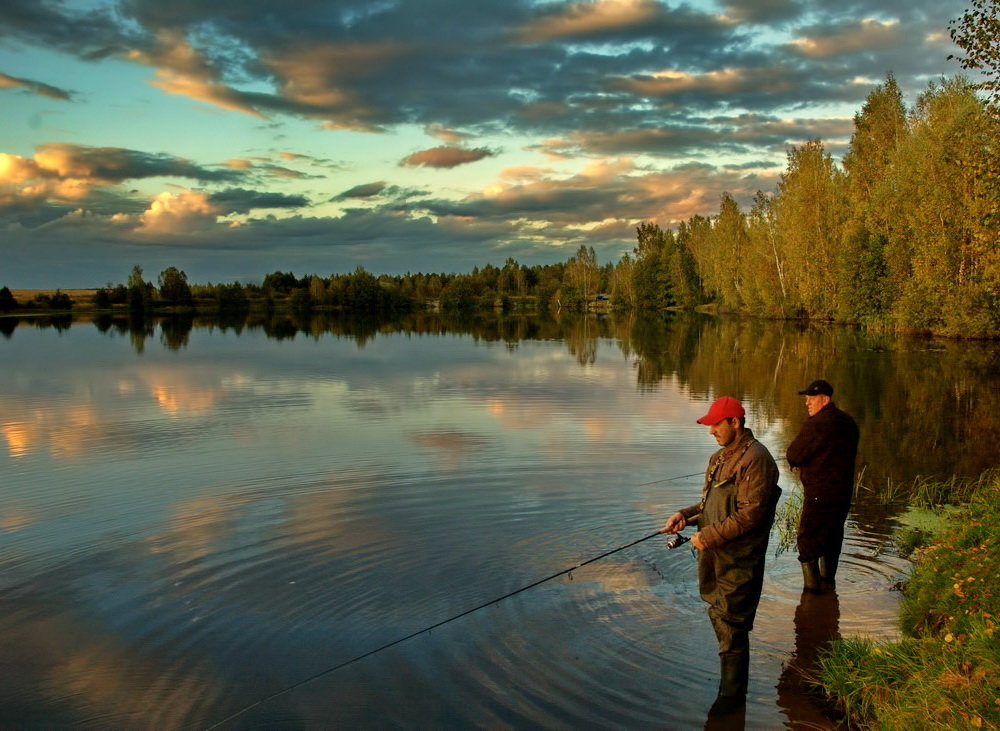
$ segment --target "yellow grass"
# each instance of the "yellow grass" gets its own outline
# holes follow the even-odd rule
[[[17,301],[22,304],[32,301],[38,295],[54,295],[57,289],[11,289],[11,292]],[[70,297],[74,304],[90,304],[97,289],[59,289],[62,293],[66,294]]]

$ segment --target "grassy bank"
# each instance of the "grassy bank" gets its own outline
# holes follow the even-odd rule
[[[913,548],[914,570],[906,583],[900,617],[903,638],[897,642],[877,642],[866,639],[842,639],[835,642],[821,662],[820,681],[828,694],[842,707],[852,726],[877,729],[976,728],[1000,729],[1000,511],[1000,470],[993,470],[974,480],[922,485],[899,543]]]

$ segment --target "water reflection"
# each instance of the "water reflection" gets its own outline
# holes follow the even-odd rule
[[[840,604],[836,590],[822,594],[803,592],[794,615],[794,648],[790,657],[786,660],[777,684],[777,702],[792,724],[807,725],[811,728],[834,728],[829,716],[833,709],[826,708],[826,715],[817,711],[824,702],[816,686],[818,675],[818,657],[839,634]],[[814,705],[803,701],[810,698],[815,698]]]
[[[430,336],[469,335],[478,343],[504,342],[510,350],[530,341],[560,340],[581,367],[594,365],[600,342],[606,341],[634,364],[636,387],[653,393],[666,382],[677,383],[696,398],[728,393],[747,402],[764,422],[787,424],[789,438],[806,416],[797,390],[818,376],[835,383],[837,404],[856,417],[862,432],[859,465],[865,472],[861,501],[876,499],[889,480],[906,481],[917,475],[974,475],[993,465],[996,456],[989,441],[978,437],[1000,427],[1000,349],[993,343],[914,339],[869,334],[851,328],[689,315],[648,316],[630,315],[536,317],[498,313],[448,316],[426,311],[387,319],[318,312],[314,315],[236,312],[220,319],[179,315],[154,320],[103,315],[92,321],[100,332],[127,336],[136,353],[145,353],[158,328],[161,345],[172,352],[187,347],[194,328],[233,333],[262,332],[271,340],[291,340],[301,336],[317,340],[327,336],[351,339],[361,349],[381,335]],[[0,318],[0,331],[9,340],[19,327],[69,329],[69,317]]]
[[[0,499],[0,634],[7,663],[0,674],[0,725],[201,727],[316,672],[650,532],[673,506],[691,503],[701,489],[697,479],[664,480],[700,472],[714,446],[695,421],[711,398],[726,391],[748,402],[754,430],[778,456],[806,416],[797,390],[818,375],[836,384],[839,404],[858,418],[872,489],[885,478],[975,470],[989,451],[975,436],[997,426],[996,346],[876,338],[851,330],[693,316],[523,317],[489,313],[458,319],[422,312],[393,320],[244,313],[223,320],[181,316],[152,320],[106,317],[61,328],[40,318],[0,318],[5,377],[0,384],[0,457],[7,478]],[[426,725],[699,727],[712,703],[718,663],[689,555],[649,542],[323,679],[245,717],[255,727],[404,726]],[[755,728],[818,715],[789,669],[805,666],[828,632],[892,633],[898,596],[887,592],[906,564],[885,552],[893,515],[866,491],[852,510],[836,609],[806,605],[793,555],[769,562],[745,724]]]

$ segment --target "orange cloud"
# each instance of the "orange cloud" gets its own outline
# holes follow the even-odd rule
[[[150,51],[133,49],[124,55],[129,60],[155,68],[156,77],[150,84],[168,93],[193,98],[232,111],[236,111],[258,117],[264,116],[250,103],[253,97],[237,91],[218,81],[218,74],[207,61],[179,32],[167,30],[158,33],[156,47]]]
[[[649,20],[659,12],[658,4],[649,0],[598,0],[594,2],[579,2],[571,4],[561,13],[544,17],[521,28],[517,35],[520,40],[531,43],[563,38],[593,35],[612,30],[617,30],[638,25]]]
[[[136,232],[147,234],[175,234],[192,232],[214,224],[222,212],[219,207],[211,203],[205,193],[187,190],[176,193],[172,192],[163,192],[154,197],[149,207],[139,218],[140,224]]]
[[[179,74],[167,69],[157,69],[156,74],[159,79],[149,82],[154,86],[170,94],[184,96],[211,104],[230,111],[235,111],[257,117],[265,117],[262,113],[249,104],[244,95],[221,83],[209,81],[192,76]]]
[[[71,95],[67,92],[51,85],[22,78],[14,77],[4,73],[0,72],[0,88],[22,88],[42,96],[62,100],[69,100]]]
[[[451,144],[457,144],[470,136],[437,123],[433,123],[425,128],[425,133],[442,141]]]
[[[751,70],[730,68],[699,74],[671,71],[662,71],[647,77],[634,77],[615,81],[612,86],[625,89],[640,96],[653,97],[661,97],[684,92],[701,92],[722,95],[728,95],[749,91],[773,93],[786,93],[794,89],[795,84],[785,74],[774,68]]]
[[[15,155],[0,152],[0,183],[22,183],[31,179],[41,177],[45,174],[37,162]]]
[[[101,181],[90,179],[85,176],[61,178],[58,161],[36,154],[36,160],[31,160],[15,155],[0,153],[0,207],[21,204],[35,204],[51,199],[63,202],[74,201],[85,197]]]

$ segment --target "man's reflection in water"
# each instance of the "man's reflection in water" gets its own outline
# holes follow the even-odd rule
[[[746,704],[745,699],[735,699],[718,696],[710,709],[704,727],[706,731],[727,731],[731,730],[742,731],[745,726]]]
[[[819,729],[836,727],[836,722],[822,712],[822,703],[813,684],[818,675],[817,659],[821,653],[839,633],[839,598],[835,590],[821,594],[803,592],[794,615],[795,644],[793,653],[785,663],[777,685],[777,701],[793,727],[802,726]],[[720,731],[741,730],[745,728],[746,703],[735,704],[722,697],[716,699],[709,711],[704,727],[705,731]]]
[[[821,711],[822,701],[814,682],[818,677],[817,661],[820,654],[839,634],[839,597],[834,589],[822,594],[803,592],[794,615],[795,646],[792,655],[785,663],[777,685],[777,702],[792,723],[807,721],[817,728],[834,728],[834,722]]]

